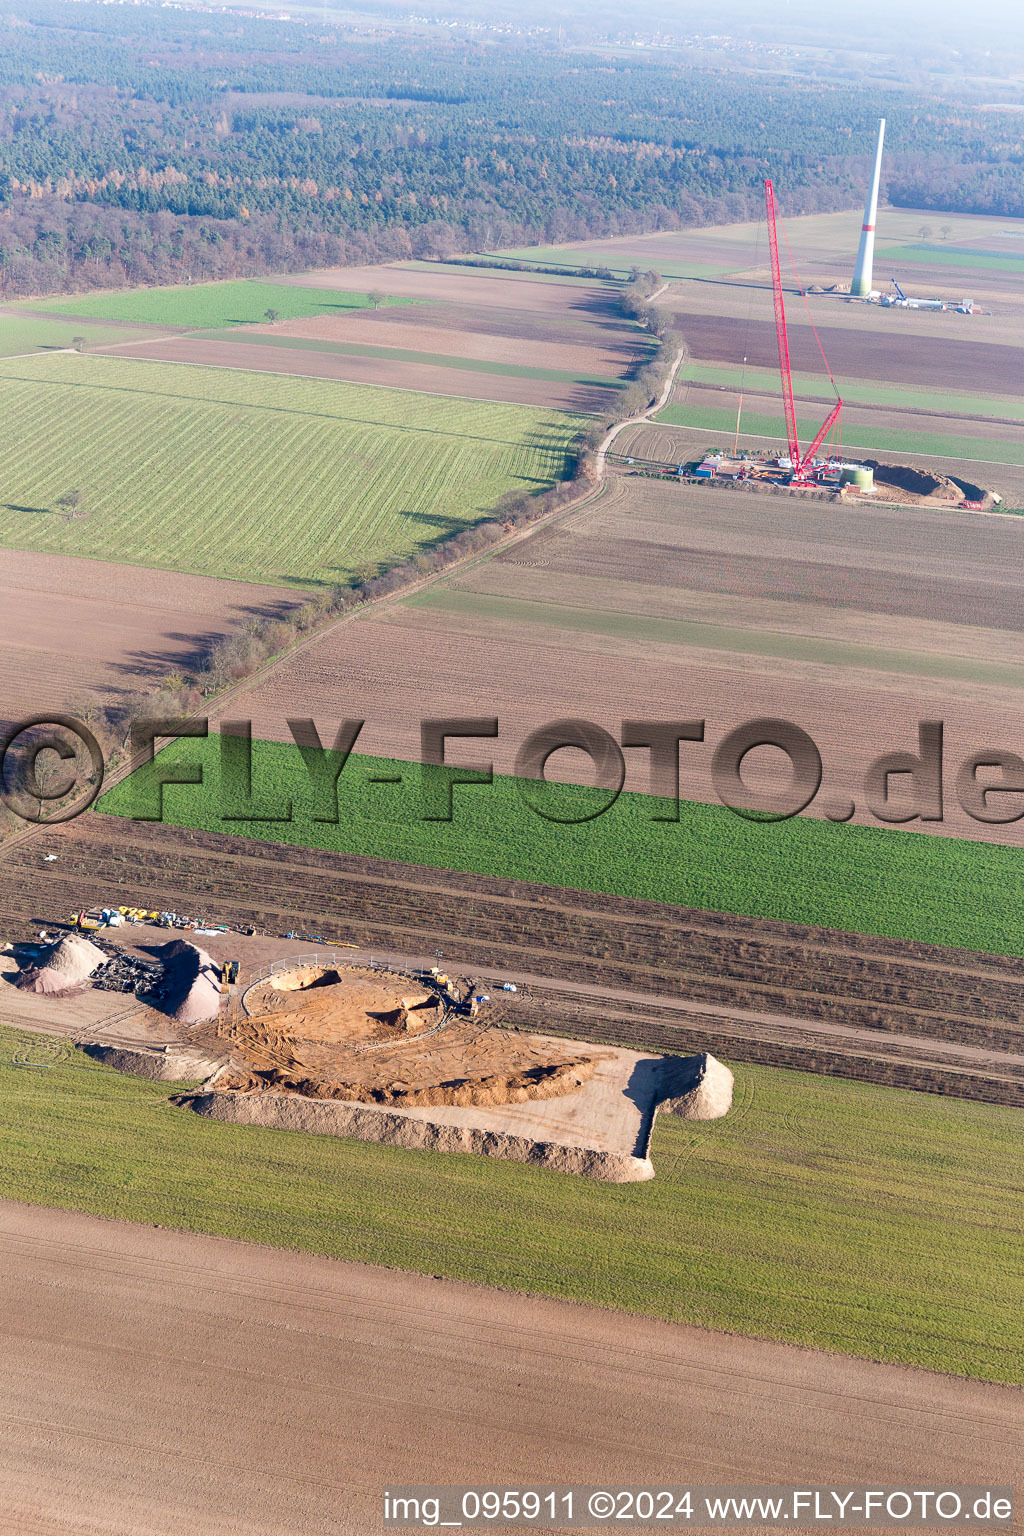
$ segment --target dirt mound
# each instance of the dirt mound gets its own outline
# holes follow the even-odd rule
[[[966,500],[983,503],[997,499],[992,491],[957,477],[950,477],[952,481],[960,490]]]
[[[680,1060],[679,1081],[670,1081],[667,1085],[672,1096],[662,1100],[659,1107],[684,1119],[699,1120],[717,1119],[727,1114],[732,1104],[734,1081],[733,1073],[709,1053],[695,1057]]]
[[[414,1119],[382,1109],[334,1102],[317,1102],[292,1094],[273,1092],[258,1094],[201,1091],[176,1097],[170,1102],[190,1109],[198,1115],[223,1122],[361,1139],[396,1147],[490,1156],[615,1183],[635,1182],[654,1178],[654,1167],[648,1158],[541,1141],[502,1132]]]
[[[122,1072],[152,1080],[182,1083],[195,1081],[202,1082],[219,1069],[221,1062],[214,1057],[187,1047],[168,1046],[148,1047],[114,1047],[96,1043],[85,1043],[78,1048],[89,1057]]]
[[[178,939],[161,946],[160,957],[164,966],[166,1008],[176,1022],[190,1024],[208,1022],[217,1018],[221,1006],[220,971],[207,953],[189,942]]]
[[[595,1065],[590,1057],[537,1066],[508,1074],[491,1074],[475,1078],[457,1078],[417,1087],[398,1078],[387,1084],[302,1077],[277,1069],[256,1072],[228,1067],[216,1080],[217,1092],[259,1092],[285,1089],[307,1098],[341,1100],[408,1108],[445,1105],[462,1106],[494,1106],[556,1097],[575,1091],[594,1075]]]
[[[873,468],[876,483],[910,492],[913,496],[944,503],[959,503],[963,498],[963,493],[959,485],[945,475],[926,472],[910,466],[883,464],[868,460],[868,464]]]
[[[417,985],[411,976],[385,975],[358,966],[350,969],[301,967],[279,973],[246,993],[245,1007],[252,1024],[245,1032],[254,1044],[262,1032],[275,1039],[283,1033],[293,1040],[317,1041],[328,1043],[382,1042],[397,1033],[420,1033],[434,1028],[442,1016],[442,1004],[436,993]]]
[[[284,992],[303,991],[313,988],[337,985],[342,979],[337,969],[326,968],[302,967],[275,975],[270,981],[271,990]]]
[[[58,996],[67,996],[83,990],[87,985],[90,977],[106,960],[104,952],[88,940],[76,934],[69,934],[52,946],[39,965],[25,972],[18,983],[23,989],[34,993]]]

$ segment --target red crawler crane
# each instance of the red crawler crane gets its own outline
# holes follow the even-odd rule
[[[803,483],[817,451],[840,415],[843,403],[836,389],[836,403],[805,454],[801,457],[798,439],[787,328],[777,240],[775,200],[772,181],[768,179],[764,182],[765,190],[779,361],[790,458],[793,470],[793,483]]]

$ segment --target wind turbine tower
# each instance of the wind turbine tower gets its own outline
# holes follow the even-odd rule
[[[881,163],[886,122],[883,118],[879,123],[878,137],[870,186],[866,204],[854,274],[850,291],[852,297],[867,297],[872,291],[872,272]]]

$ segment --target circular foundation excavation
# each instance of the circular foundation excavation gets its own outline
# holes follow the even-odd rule
[[[217,1023],[218,1043],[230,1051],[230,1062],[217,1077],[216,1089],[235,1092],[288,1091],[308,1097],[412,1107],[422,1105],[499,1105],[574,1093],[594,1074],[593,1060],[555,1042],[497,1027],[463,1012],[457,1000],[470,991],[470,983],[446,991],[418,976],[353,967],[306,965],[279,971],[247,988],[240,1007]]]

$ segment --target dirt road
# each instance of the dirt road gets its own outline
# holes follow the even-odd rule
[[[399,1482],[606,1482],[866,1484],[924,1487],[1021,1480],[1024,1396],[1010,1390],[389,1271],[13,1204],[1,1204],[0,1221],[4,1308],[0,1522],[5,1533],[84,1533],[123,1536],[367,1536],[379,1530],[381,1489]]]

